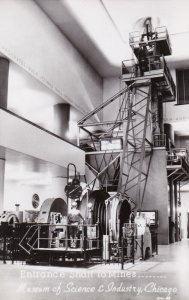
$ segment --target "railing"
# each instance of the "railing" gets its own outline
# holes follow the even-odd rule
[[[29,227],[29,228],[24,235],[21,240],[19,244],[20,247],[26,252],[30,255],[33,248],[37,241],[36,232],[37,234],[38,229],[38,225],[36,224]],[[32,246],[30,242],[31,242],[32,238],[34,238],[34,242],[32,242]]]
[[[86,152],[91,152],[106,151],[108,154],[108,151],[122,151],[123,147],[123,141],[122,137],[116,137],[118,138],[110,137],[104,137],[106,138],[93,139],[94,138],[88,139],[82,139],[80,142],[80,148]]]
[[[156,35],[156,39],[166,39],[168,44],[170,48],[171,51],[171,43],[170,41],[168,32],[166,27],[164,26],[161,27],[156,27],[155,30]]]
[[[141,42],[140,41],[141,35],[139,31],[133,31],[135,32],[130,32],[129,35],[129,44],[131,45],[137,43]]]
[[[153,137],[153,145],[155,148],[160,147],[166,147],[166,134],[154,134]]]
[[[121,265],[123,270],[124,265],[124,261],[131,261],[134,265],[135,259],[135,255],[137,244],[138,246],[137,242],[136,237],[137,239],[137,225],[133,223],[125,223],[122,229],[123,233],[123,234],[121,242],[121,250],[122,248],[121,255]],[[141,253],[142,255],[142,252]]]
[[[122,270],[123,268],[124,262],[125,260],[129,260],[133,262],[134,263],[136,258],[137,259],[146,259],[150,257],[154,252],[158,253],[157,246],[157,232],[153,231],[153,237],[151,231],[148,226],[142,224],[129,223],[125,223],[122,229],[123,230],[122,243]],[[153,249],[152,246],[152,238],[153,240]]]
[[[187,149],[185,148],[173,148],[168,152],[167,159],[167,163],[170,165],[178,164],[182,164],[182,160],[186,162],[189,166],[189,153]]]
[[[159,39],[166,39],[169,45],[169,46],[171,50],[171,45],[169,37],[168,32],[165,26],[161,26],[163,27],[156,27],[155,30],[152,30],[151,35],[151,40],[154,41],[158,40]],[[142,34],[142,33],[138,31],[134,31],[129,34],[129,43],[131,47],[136,44],[138,44],[144,42],[143,39],[143,35],[144,37],[145,33]]]
[[[100,245],[99,234],[99,226],[95,224],[96,225],[65,225],[43,224],[38,224],[31,226],[22,239],[19,245],[30,255],[32,250],[55,250],[70,251],[77,250],[84,251],[92,249],[99,249]]]
[[[72,145],[73,146],[78,148],[78,146],[77,146],[71,142],[67,139],[60,136],[51,131],[50,131],[35,123],[34,123],[31,121],[13,112],[12,111],[5,108],[1,106],[0,105],[0,110],[2,110],[11,115],[31,125],[34,127],[35,127],[49,134],[50,135],[55,137]]]
[[[168,67],[164,58],[164,56],[156,55],[152,55],[150,56],[146,56],[145,59],[145,63],[143,71],[142,68],[137,62],[136,64],[134,60],[126,60],[122,61],[122,79],[124,79],[128,81],[133,79],[137,77],[149,76],[151,75],[155,77],[155,75],[159,76],[160,72],[162,73],[162,80],[158,81],[157,82],[157,88],[162,92],[168,92],[171,96],[175,96],[176,94],[176,87]]]
[[[152,55],[148,56],[148,54],[145,58],[145,69],[142,73],[141,70],[140,65],[133,60],[126,60],[122,61],[122,75],[123,79],[129,79],[131,80],[136,77],[145,76],[145,72],[148,72],[158,70],[164,70],[165,60],[162,61],[160,58],[162,56],[158,55]],[[144,71],[144,75],[143,73]]]
[[[152,55],[147,57],[148,65],[148,71],[158,70],[159,69],[163,69],[163,68],[164,65],[160,59],[161,56],[159,55]]]
[[[168,32],[166,27],[164,26],[160,26],[162,27],[156,27],[155,30],[157,40],[159,38],[164,38],[169,40]]]
[[[129,79],[130,78],[135,77],[136,75],[136,64],[134,59],[130,59],[132,60],[126,60],[122,61],[122,75],[127,75]]]

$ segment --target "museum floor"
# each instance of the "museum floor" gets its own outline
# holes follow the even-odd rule
[[[11,263],[4,264],[0,261],[0,299],[7,300],[11,299],[18,300],[45,300],[60,299],[64,300],[85,299],[106,299],[110,300],[143,299],[170,300],[175,299],[182,300],[189,299],[189,240],[184,241],[166,246],[159,246],[159,255],[145,261],[139,261],[133,265],[129,263],[124,265],[124,270],[121,270],[121,266],[115,264],[97,265],[93,265],[87,268],[77,267],[73,267],[38,266],[34,266],[18,263],[11,264]]]

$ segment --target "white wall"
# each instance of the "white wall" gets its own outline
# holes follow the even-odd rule
[[[3,210],[4,196],[4,185],[5,179],[4,181],[5,165],[5,160],[1,158],[0,161],[0,214]]]
[[[104,78],[103,83],[103,100],[104,102],[110,98],[121,90],[121,82],[119,78],[117,77],[111,77],[107,78]],[[119,107],[119,103],[120,99],[117,99],[103,110],[103,120],[106,121],[116,120],[117,115]]]
[[[32,205],[32,198],[33,194],[37,193],[39,195],[40,201],[39,207],[35,210],[41,209],[40,208],[45,199],[50,198],[62,198],[66,201],[67,200],[65,195],[64,190],[66,183],[67,182],[60,183],[58,182],[54,183],[52,178],[51,183],[50,183],[46,185],[28,184],[22,184],[21,182],[15,181],[6,181],[5,183],[4,196],[4,210],[15,210],[15,204],[20,204],[20,209],[21,211],[26,210],[32,210],[34,209]]]
[[[53,123],[53,107],[54,105],[63,101],[60,96],[59,96],[53,92],[43,84],[32,76],[19,66],[13,62],[10,62],[9,67],[8,95],[8,103],[7,108],[12,111],[21,116],[35,123],[48,130],[53,131],[54,126]]]
[[[85,153],[80,149],[54,136],[43,130],[42,130],[23,120],[1,109],[0,110],[0,146],[20,152],[28,155],[51,163],[66,168],[69,163],[75,164],[78,172],[84,175],[85,169]]]
[[[39,81],[32,76],[19,66],[13,62],[10,62],[9,67],[9,73],[8,96],[8,110],[9,110],[17,114],[49,131],[54,132],[56,119],[54,115],[54,105],[60,103],[64,103],[63,99],[52,91]],[[72,106],[70,108],[70,118],[69,131],[67,137],[71,142],[75,142],[78,136],[78,132],[77,121],[82,118],[82,113]]]
[[[22,0],[0,0],[0,52],[19,65],[34,77],[52,90],[64,100],[70,103],[84,114],[89,112],[98,104],[102,103],[102,79],[84,59],[80,54],[45,14],[33,0],[24,1]]]
[[[5,168],[5,172],[4,205],[3,210],[10,211],[15,210],[15,204],[20,204],[20,211],[27,210],[34,210],[32,203],[32,197],[34,193],[38,193],[40,200],[40,206],[35,210],[39,210],[41,206],[45,199],[50,198],[63,198],[67,203],[67,197],[64,191],[65,187],[67,184],[67,178],[55,177],[51,177],[47,179],[45,173],[37,174],[35,179],[35,173],[26,173],[32,178],[24,179],[20,179],[15,177],[12,181],[8,177],[8,168]],[[95,177],[90,170],[86,166],[86,175],[87,183],[91,183]],[[95,188],[99,189],[99,182],[100,181],[96,180]],[[83,188],[85,188],[85,183],[83,179]],[[43,180],[36,180],[40,177]],[[30,182],[35,182],[33,184]]]
[[[176,101],[164,103],[164,122],[167,123],[179,123],[185,121],[189,121],[189,110],[187,105],[176,105],[177,103],[177,98]],[[177,70],[173,69],[171,70],[171,74],[176,85],[176,71]]]
[[[32,205],[32,197],[34,193],[38,194],[40,198],[40,205],[41,205],[43,201],[47,198],[51,197],[52,193],[51,188],[51,186],[43,186],[27,185],[21,184],[17,182],[6,181],[4,193],[4,210],[15,210],[15,204],[20,204],[20,210],[30,209],[34,209]]]
[[[179,210],[181,213],[181,227],[183,231],[183,238],[187,238],[187,213],[189,213],[189,191],[185,192],[181,192],[181,208],[180,206]]]

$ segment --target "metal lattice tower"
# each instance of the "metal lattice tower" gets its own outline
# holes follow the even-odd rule
[[[124,88],[78,122],[78,126],[85,134],[79,138],[79,145],[86,153],[86,164],[96,177],[90,184],[94,185],[97,178],[100,182],[101,188],[117,193],[117,197],[130,199],[131,202],[136,202],[139,210],[141,209],[146,187],[153,147],[153,134],[162,133],[162,127],[157,123],[160,118],[162,102],[173,101],[175,98],[175,86],[163,55],[171,55],[171,50],[170,43],[166,27],[162,27],[150,32],[148,27],[142,35],[138,33],[131,33],[129,42],[135,56],[135,60],[127,61],[122,61],[122,81]],[[115,118],[111,120],[104,121],[104,116],[109,114],[104,111],[109,109]]]
[[[149,168],[150,160],[152,152],[152,129],[151,106],[151,80],[147,80],[141,83],[136,81],[131,90],[130,91],[130,97],[128,97],[128,119],[124,133],[124,143],[121,161],[120,166],[120,174],[117,192],[121,194],[127,194],[138,203],[140,209],[142,204]]]

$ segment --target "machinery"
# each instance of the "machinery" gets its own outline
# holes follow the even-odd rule
[[[104,226],[106,234],[113,243],[119,243],[121,238],[129,236],[129,233],[123,236],[122,225],[130,221],[130,226],[126,226],[126,232],[133,232],[134,237],[138,240],[138,234],[136,234],[133,224],[134,217],[138,211],[141,224],[143,221],[141,214],[142,211],[150,165],[154,147],[165,147],[165,142],[162,115],[163,102],[171,101],[175,101],[175,86],[171,75],[166,63],[165,56],[171,55],[171,46],[168,33],[165,27],[152,28],[152,24],[147,20],[143,33],[137,32],[130,33],[129,41],[134,57],[132,60],[127,60],[122,62],[122,77],[121,75],[122,88],[119,92],[104,102],[98,107],[80,120],[78,124],[80,131],[79,145],[86,153],[86,165],[95,176],[94,180],[87,184],[94,191],[97,180],[100,182],[100,188],[104,191],[111,194],[106,200],[107,206],[106,210],[110,217],[110,222]],[[121,207],[125,201],[130,208],[127,213],[123,210],[123,219],[113,208],[116,202],[117,207]],[[144,255],[148,247],[152,253],[152,247],[150,243],[142,251]],[[141,225],[139,222],[137,226],[138,232]],[[151,235],[148,225],[146,231]],[[103,115],[103,120],[99,120],[101,115]],[[90,203],[90,194],[88,201]],[[135,244],[139,244],[136,240]],[[142,248],[141,243],[139,247]]]
[[[71,242],[72,238],[71,231],[76,226],[70,225],[67,221],[67,204],[62,198],[49,198],[44,201],[39,211],[34,213],[35,219],[31,222],[32,219],[28,217],[28,210],[25,222],[17,218],[14,223],[2,222],[0,228],[3,234],[2,239],[1,249],[4,259],[20,260],[26,260],[31,263],[46,261],[50,263],[61,262],[65,263],[66,260],[74,259],[74,261],[79,260],[94,262],[101,260],[115,261],[124,263],[124,258],[122,254],[126,251],[127,259],[132,259],[134,262],[134,258],[141,257],[141,253],[138,248],[137,256],[134,252],[134,236],[136,233],[136,226],[131,233],[131,228],[136,224],[128,225],[130,219],[131,211],[131,207],[126,198],[121,200],[115,197],[110,202],[110,194],[102,190],[97,190],[91,191],[89,189],[79,202],[78,207],[85,220],[84,223],[77,225],[77,236],[74,237],[75,243]],[[129,235],[125,233],[129,229],[130,231]],[[122,243],[127,240],[127,245]],[[11,212],[8,216],[12,216]]]
[[[0,223],[5,222],[10,223],[8,224],[13,224],[20,221],[19,220],[17,213],[16,215],[16,212],[12,211],[13,212],[9,211],[6,211],[8,212],[3,212],[3,213],[0,217]]]
[[[17,203],[15,206],[15,211],[4,211],[0,216],[0,225],[3,222],[7,222],[9,224],[14,224],[14,223],[23,221],[23,212],[20,212],[19,210],[19,206]]]
[[[153,249],[157,250],[157,240],[153,240],[152,246],[151,229],[142,213],[142,208],[153,149],[154,146],[164,146],[162,119],[162,102],[175,100],[175,86],[164,57],[171,54],[171,48],[168,34],[165,27],[153,29],[151,23],[147,23],[143,33],[135,32],[130,34],[129,42],[135,58],[129,61],[122,61],[122,75],[121,80],[123,88],[116,94],[80,120],[78,124],[80,130],[79,145],[86,153],[86,165],[94,175],[95,179],[90,182],[86,183],[86,193],[83,192],[73,163],[68,165],[67,184],[65,191],[67,196],[67,203],[62,199],[46,199],[43,204],[34,223],[22,223],[18,227],[25,226],[25,231],[18,244],[34,261],[47,260],[51,262],[70,259],[94,260],[97,258],[101,260],[111,260],[120,262],[129,261],[140,257],[145,258],[152,254]],[[76,200],[78,208],[85,222],[69,225],[67,218],[71,200]],[[75,171],[75,176],[69,180],[71,164]],[[114,104],[112,118],[105,120]],[[103,114],[103,121],[98,117]],[[100,186],[95,185],[98,181]]]

